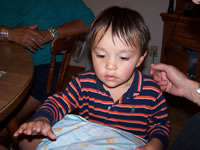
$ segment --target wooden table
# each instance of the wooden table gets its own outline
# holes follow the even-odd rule
[[[11,116],[9,116],[16,108],[24,98],[27,94],[31,86],[31,82],[33,77],[33,63],[32,58],[28,52],[22,47],[17,44],[10,42],[4,42],[0,41],[0,71],[4,71],[6,73],[0,77],[0,123],[6,119],[10,119],[10,120],[7,126],[11,134],[16,130],[18,124],[17,123],[15,117],[11,118],[8,118]]]

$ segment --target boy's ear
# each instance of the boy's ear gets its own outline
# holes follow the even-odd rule
[[[140,57],[136,65],[136,67],[139,67],[141,65],[145,58],[147,54],[147,50],[144,54],[145,55],[140,56]]]

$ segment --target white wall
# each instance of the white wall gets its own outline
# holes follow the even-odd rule
[[[154,59],[154,63],[156,63],[160,62],[160,56],[162,40],[163,26],[163,22],[160,16],[160,13],[165,12],[167,12],[168,5],[169,1],[167,0],[83,0],[94,13],[96,15],[104,9],[110,6],[116,5],[119,6],[123,7],[123,6],[136,10],[143,16],[145,21],[149,28],[151,33],[151,40],[149,44],[150,45],[157,45],[159,50],[158,55],[159,56]],[[152,62],[153,59],[152,59],[149,54],[145,61],[145,67],[143,72],[147,74],[149,73],[149,67]]]

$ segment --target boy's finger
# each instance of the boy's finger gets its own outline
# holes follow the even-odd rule
[[[19,129],[15,132],[13,136],[16,136],[14,137],[18,136],[23,133],[27,126],[27,124],[24,124],[20,126]]]
[[[47,136],[52,140],[56,140],[56,135],[51,131],[53,130],[47,132]]]
[[[34,126],[33,123],[29,123],[27,126],[25,134],[30,135],[32,134]]]
[[[51,127],[49,127],[46,132],[46,136],[50,138],[51,140],[55,140],[56,138],[56,136],[53,131]]]

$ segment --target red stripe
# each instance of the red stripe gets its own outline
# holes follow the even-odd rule
[[[52,98],[57,105],[62,109],[62,112],[66,113],[66,109],[57,101],[52,97]],[[63,96],[58,95],[58,94],[53,95],[63,100],[63,97],[65,95],[62,94]]]
[[[86,73],[81,73],[81,75],[95,75],[95,73],[93,72],[84,72]]]
[[[109,96],[105,93],[103,93],[103,92],[93,88],[83,88],[80,90],[84,91],[89,92],[87,91],[91,92],[96,93],[103,96]]]
[[[138,89],[137,87],[137,92],[140,92],[142,80],[142,77],[141,72],[138,71],[138,76],[139,74],[138,81],[138,87],[137,85]]]
[[[71,104],[75,107],[79,105],[79,104],[77,100],[75,96],[74,98],[74,95],[70,92],[68,90],[68,95],[74,100],[76,104],[73,104],[70,100],[69,103]]]
[[[155,81],[153,79],[149,78],[144,78],[144,81],[150,81],[155,83]]]
[[[136,99],[143,99],[156,101],[156,98],[152,96],[141,96],[139,95],[134,98]]]
[[[80,82],[85,82],[96,83],[96,80],[95,79],[85,78],[84,79],[80,79]]]
[[[143,86],[143,89],[146,90],[153,90],[159,93],[160,93],[160,90],[157,88],[153,86]]]
[[[161,101],[151,108],[153,109],[158,108],[161,104],[165,103],[165,101],[167,100],[163,99]]]
[[[84,96],[81,98],[85,99],[89,99],[90,101],[94,101],[95,103],[108,104],[114,104],[114,102],[112,101],[106,101],[99,99],[95,99],[94,97]]]

